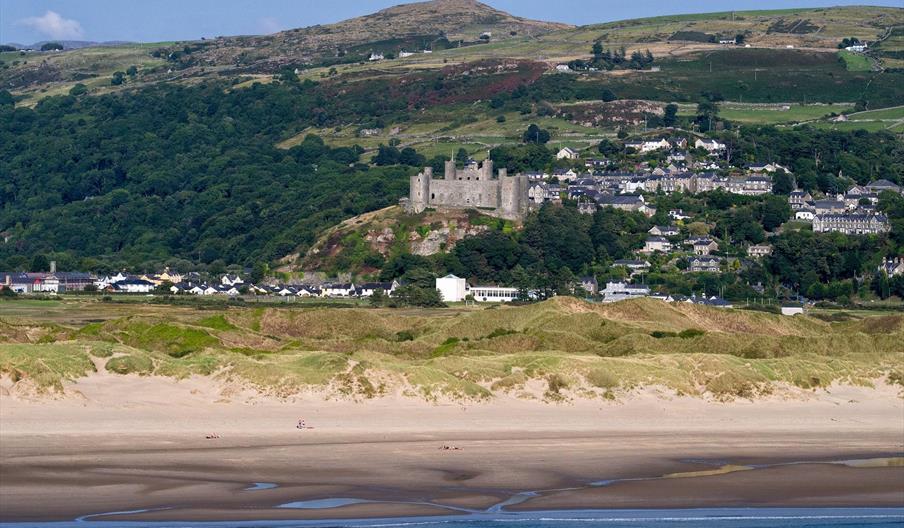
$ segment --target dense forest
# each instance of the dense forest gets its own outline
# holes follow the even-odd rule
[[[217,84],[193,87],[159,86],[124,95],[93,97],[54,97],[45,99],[33,109],[4,105],[0,107],[0,225],[15,242],[0,245],[0,261],[7,270],[21,268],[34,253],[51,254],[66,269],[152,268],[164,263],[221,263],[247,265],[280,257],[313,241],[318,231],[348,217],[394,203],[407,189],[408,166],[371,167],[357,162],[360,152],[353,148],[328,148],[316,136],[287,151],[273,147],[281,132],[316,118],[320,96],[311,85],[295,84],[230,91]]]

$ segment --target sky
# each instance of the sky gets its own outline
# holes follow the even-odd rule
[[[118,40],[148,42],[195,39],[227,35],[265,34],[291,28],[330,23],[366,14],[400,3],[405,0],[67,0],[0,0],[0,43],[29,44],[45,40],[79,40],[102,41]],[[855,4],[865,4],[904,7],[904,0],[865,0],[851,2],[843,0],[697,0],[690,2],[662,0],[483,0],[487,4],[518,16],[581,25],[623,19],[682,13]]]

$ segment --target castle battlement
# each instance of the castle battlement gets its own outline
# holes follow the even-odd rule
[[[410,192],[406,208],[410,213],[421,213],[425,208],[448,209],[480,209],[489,214],[509,219],[520,219],[527,212],[529,204],[528,193],[528,180],[526,175],[508,176],[505,168],[498,169],[496,178],[493,177],[493,162],[489,159],[480,164],[473,163],[461,169],[457,168],[454,161],[445,161],[443,179],[434,178],[432,167],[425,167],[420,173],[411,177]]]

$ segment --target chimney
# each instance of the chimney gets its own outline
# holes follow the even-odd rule
[[[52,261],[50,261],[50,273],[56,273],[56,261],[54,260]]]

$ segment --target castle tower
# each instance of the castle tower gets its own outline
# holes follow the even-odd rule
[[[456,179],[456,165],[454,159],[450,160],[446,160],[444,164],[444,180],[452,180]]]
[[[493,178],[493,163],[491,159],[487,158],[483,162],[480,168],[480,173],[478,178],[481,180],[488,181]]]
[[[408,206],[411,212],[416,213],[422,212],[429,204],[430,182],[432,178],[432,167],[425,167],[423,171],[415,175],[410,177],[410,189],[409,202]]]

